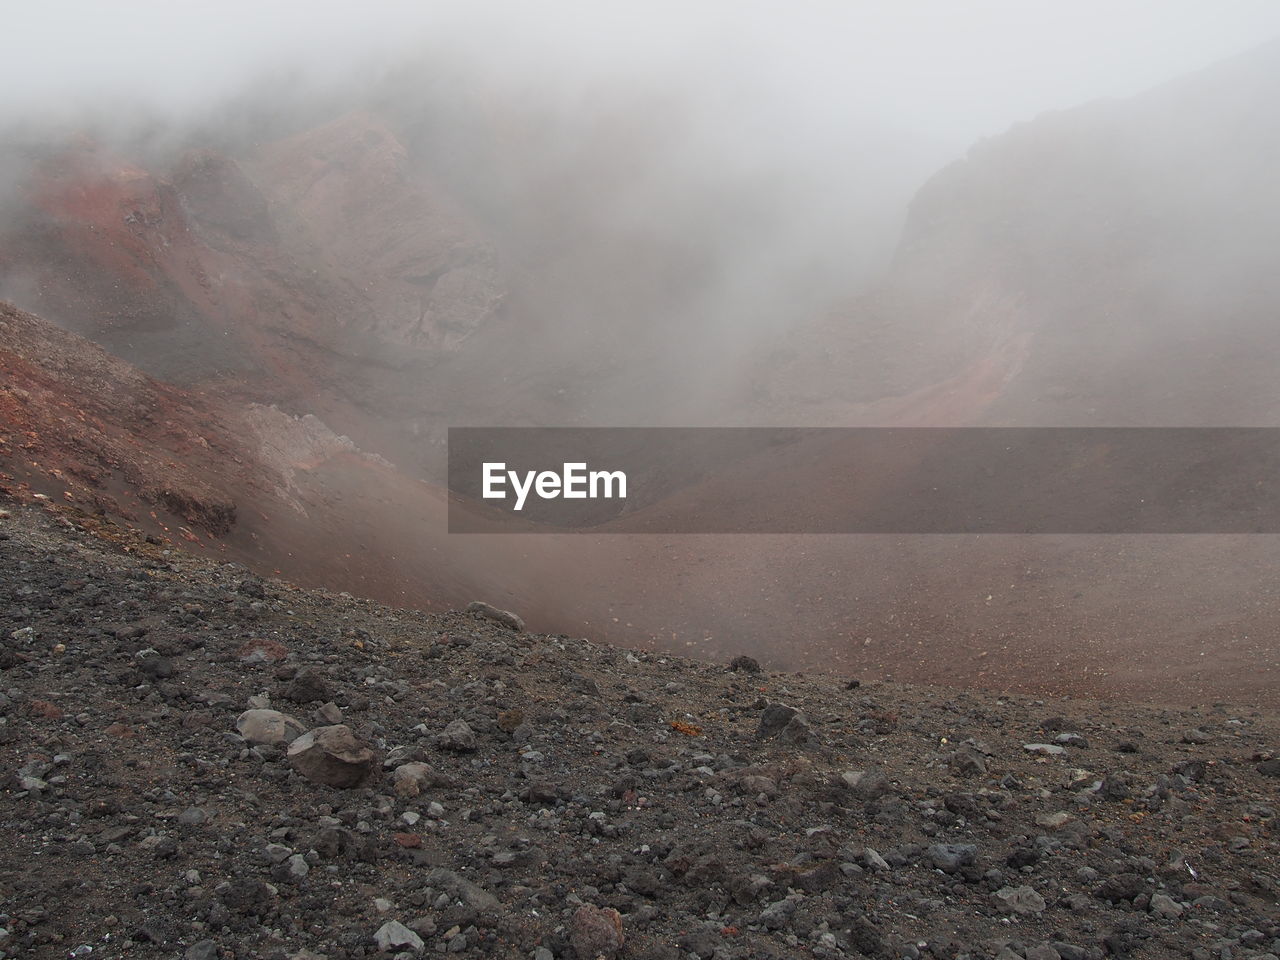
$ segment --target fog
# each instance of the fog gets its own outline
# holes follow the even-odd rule
[[[358,96],[412,63],[422,70],[418,85],[450,72],[457,83],[518,92],[572,125],[576,113],[641,96],[666,96],[694,114],[680,134],[704,149],[709,166],[731,162],[820,180],[834,188],[838,169],[874,172],[899,206],[925,174],[1014,122],[1100,97],[1125,96],[1280,35],[1280,9],[1265,0],[1237,0],[1213,4],[1191,0],[1054,3],[1012,0],[877,2],[619,2],[363,2],[185,3],[139,0],[120,7],[68,0],[6,12],[7,51],[0,65],[0,124],[57,123],[120,134],[193,125],[208,116],[288,104],[303,96],[339,101]],[[859,200],[836,194],[832,218],[857,212]],[[846,176],[843,186],[859,199],[880,191],[858,190]]]
[[[569,102],[602,85],[672,86],[716,102],[733,120],[837,127],[870,119],[954,151],[1019,119],[1103,96],[1122,96],[1230,55],[1280,33],[1280,9],[1265,0],[1164,0],[1086,0],[1070,4],[1014,0],[875,2],[661,2],[596,4],[587,2],[302,2],[298,0],[171,3],[143,0],[112,8],[90,0],[63,1],[6,11],[7,51],[0,65],[0,117],[72,117],[135,106],[183,118],[242,92],[251,83],[260,96],[270,96],[270,82],[296,81],[336,89],[372,80],[393,63],[445,53],[463,57],[486,75],[511,79]]]
[[[481,595],[525,610],[534,626],[721,655],[745,648],[790,664],[858,659],[874,634],[878,669],[954,678],[954,662],[916,659],[918,645],[945,641],[955,660],[995,636],[1050,647],[1141,620],[1096,650],[1096,664],[1177,629],[1197,638],[1204,610],[1264,603],[1273,548],[995,540],[686,540],[530,537],[517,544],[445,536],[437,488],[448,425],[796,424],[957,425],[1272,424],[1280,422],[1274,228],[1280,220],[1275,112],[1280,5],[1232,2],[586,3],[499,3],[62,3],[9,12],[0,83],[0,297],[95,340],[148,373],[238,411],[225,448],[257,439],[283,467],[285,496],[235,475],[223,493],[242,507],[229,549],[300,579],[400,602],[451,604]],[[343,457],[348,437],[401,472],[373,476]],[[195,444],[193,469],[221,470]],[[786,472],[762,478],[785,496]]]
[[[1038,114],[1103,97],[1124,96],[1226,57],[1280,33],[1280,9],[1265,0],[1053,3],[994,0],[961,4],[924,0],[903,3],[633,2],[378,2],[172,3],[144,0],[113,8],[87,0],[33,6],[6,14],[7,52],[0,64],[0,122],[14,142],[82,131],[119,141],[169,146],[196,128],[252,137],[379,94],[398,98],[400,116],[454,110],[454,121],[483,97],[505,99],[508,112],[528,111],[547,129],[525,167],[566,163],[602,122],[643,129],[655,165],[637,158],[639,190],[679,188],[656,206],[727,183],[786,209],[771,227],[778,236],[774,249],[758,254],[782,272],[805,269],[795,286],[808,287],[835,267],[822,251],[843,247],[841,288],[853,287],[888,259],[907,200],[928,175],[981,139]],[[459,131],[437,125],[433,132],[447,141]]]
[[[388,120],[433,194],[461,204],[493,247],[527,338],[536,330],[542,364],[598,364],[613,370],[605,386],[582,383],[565,414],[608,422],[643,422],[681,415],[656,409],[652,399],[678,390],[685,414],[708,412],[712,398],[742,388],[758,352],[797,326],[838,313],[852,326],[873,321],[846,306],[880,280],[895,253],[910,201],[936,171],[1019,122],[1102,98],[1124,98],[1280,36],[1280,8],[1270,2],[1049,2],[769,3],[552,3],[132,3],[116,9],[91,2],[45,4],[8,15],[8,52],[0,64],[0,127],[7,131],[0,157],[0,201],[26,182],[29,163],[84,132],[166,178],[188,149],[212,146],[252,165],[265,144],[319,126],[349,111],[370,110]],[[0,295],[16,296],[34,287],[29,270],[11,263],[0,279]],[[453,388],[465,395],[491,372],[460,365]],[[56,306],[32,303],[68,323]]]

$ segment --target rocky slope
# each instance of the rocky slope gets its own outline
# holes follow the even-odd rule
[[[618,650],[576,637],[524,633],[485,610],[427,615],[257,578],[241,566],[188,557],[99,522],[95,538],[67,507],[6,511],[0,519],[0,814],[8,850],[0,865],[0,957],[293,958],[430,955],[556,958],[932,957],[937,958],[1259,958],[1280,952],[1280,864],[1276,848],[1277,718],[1247,707],[1167,708],[1011,697],[761,671],[750,659],[720,664]]]
[[[131,522],[167,544],[218,555],[302,582],[412,607],[449,607],[479,594],[521,610],[536,629],[578,631],[639,648],[720,656],[745,651],[776,667],[863,668],[879,677],[1010,690],[1209,702],[1229,696],[1276,704],[1280,615],[1272,538],[755,538],[587,537],[462,538],[446,535],[438,471],[447,424],[624,422],[855,423],[1273,422],[1276,408],[1274,330],[1275,116],[1244,109],[1275,90],[1274,60],[1266,50],[1140,97],[1045,116],[983,144],[920,191],[896,263],[875,293],[769,356],[750,399],[716,365],[750,378],[701,326],[783,309],[746,291],[723,316],[714,295],[771,222],[731,177],[714,189],[694,181],[674,220],[627,190],[661,159],[663,130],[631,131],[613,115],[564,167],[529,162],[544,124],[524,116],[519,138],[467,137],[440,119],[407,129],[372,109],[328,113],[231,144],[214,137],[138,156],[97,142],[47,145],[0,232],[2,288],[100,346],[0,307],[0,494],[29,502],[36,494]],[[773,463],[760,488],[787,497],[793,463]],[[475,179],[457,176],[470,151],[486,157]],[[445,188],[432,160],[454,171]]]
[[[1277,422],[1280,400],[1272,374],[1280,347],[1272,317],[1280,293],[1272,263],[1279,234],[1280,196],[1271,172],[1280,160],[1280,124],[1267,105],[1280,93],[1277,41],[1128,99],[1100,101],[1040,116],[976,144],[966,156],[938,172],[915,196],[893,264],[875,291],[801,335],[760,372],[761,391],[774,405],[803,404],[812,417],[884,423],[881,411],[865,405],[886,395],[908,395],[968,371],[986,371],[986,389],[960,388],[932,409],[935,424],[1004,423],[1023,425],[1269,425]]]
[[[713,657],[745,651],[778,668],[840,670],[857,664],[877,677],[1021,691],[1203,701],[1235,696],[1275,706],[1280,655],[1274,646],[1276,541],[1268,537],[869,537],[757,536],[747,551],[739,538],[594,535],[452,536],[447,530],[444,493],[334,431],[324,420],[209,390],[187,390],[157,381],[95,346],[38,318],[0,306],[0,501],[55,501],[83,512],[128,523],[166,545],[244,562],[261,574],[283,573],[300,584],[343,590],[396,605],[441,610],[481,594],[518,607],[536,629],[583,631],[628,646]],[[794,464],[774,457],[753,462],[761,489],[786,497]]]
[[[94,344],[0,302],[0,503],[58,502],[89,516],[122,522],[163,544],[238,560],[266,573],[283,570],[307,584],[354,590],[390,602],[422,606],[457,604],[479,588],[499,596],[499,583],[519,584],[525,558],[476,545],[445,547],[444,494],[360,447],[314,415],[294,416],[275,405],[247,401],[219,391],[185,389],[152,378]]]
[[[103,346],[146,373],[181,387],[210,389],[222,396],[280,405],[295,415],[316,414],[368,445],[412,460],[418,423],[435,402],[418,389],[428,369],[485,326],[499,322],[505,289],[492,246],[458,206],[411,163],[389,126],[369,114],[354,112],[299,135],[229,152],[200,139],[185,150],[154,155],[84,139],[68,145],[43,144],[9,203],[0,242],[0,294]]]

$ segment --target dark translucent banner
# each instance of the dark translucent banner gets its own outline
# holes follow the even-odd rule
[[[455,533],[576,532],[610,533],[1027,533],[1050,534],[1147,533],[1280,533],[1280,428],[452,428],[449,432],[449,530]]]

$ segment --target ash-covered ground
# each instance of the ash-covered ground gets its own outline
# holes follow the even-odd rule
[[[433,615],[259,579],[244,568],[174,553],[126,529],[53,506],[7,510],[0,521],[0,823],[0,957],[308,958],[413,957],[440,954],[565,960],[788,957],[983,958],[1042,960],[1118,957],[1264,958],[1280,954],[1280,865],[1275,844],[1280,728],[1274,715],[1245,706],[1187,704],[1166,708],[1012,696],[762,671],[749,659],[726,665],[610,648],[582,638],[528,634],[486,612]]]

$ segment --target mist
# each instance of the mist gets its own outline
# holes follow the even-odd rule
[[[683,231],[681,217],[706,222],[742,217],[728,231],[768,233],[768,245],[728,253],[738,275],[731,303],[689,302],[687,310],[723,316],[698,326],[776,324],[784,301],[799,315],[859,289],[889,261],[909,199],[928,176],[979,140],[1042,113],[1105,97],[1123,97],[1280,35],[1280,11],[1266,2],[1086,3],[800,3],[625,3],[552,3],[132,3],[122,10],[82,1],[48,5],[9,17],[10,52],[0,65],[0,123],[13,143],[44,143],[85,131],[137,153],[171,153],[200,138],[241,144],[290,132],[340,110],[374,104],[422,132],[414,157],[436,175],[451,176],[480,213],[508,217],[494,224],[499,237],[547,228],[511,218],[510,206],[535,202],[521,187],[553,198],[595,176],[598,192],[579,201],[596,205],[609,231]],[[523,139],[482,127],[499,112],[501,124],[525,123]],[[520,163],[493,154],[504,149],[521,150]],[[578,308],[588,313],[617,308],[595,302]],[[692,240],[715,248],[720,237]]]
[[[1266,2],[722,4],[454,3],[131,4],[124,12],[89,3],[41,7],[10,18],[11,52],[0,65],[0,295],[182,391],[192,436],[219,435],[233,471],[193,440],[181,450],[241,512],[222,546],[262,568],[408,605],[449,605],[482,596],[520,608],[536,626],[721,656],[743,648],[780,663],[854,662],[873,636],[877,667],[938,679],[955,665],[913,660],[923,636],[956,654],[1016,632],[1043,645],[1097,625],[1099,606],[1154,633],[1196,622],[1196,611],[1220,602],[1260,603],[1259,544],[1244,552],[1206,543],[1166,554],[1148,544],[850,539],[660,542],[601,537],[469,541],[444,535],[441,509],[446,427],[466,425],[1272,425],[1280,420],[1274,304],[1276,46],[1280,9]],[[1126,580],[1140,596],[1089,592],[1138,556],[1149,577]],[[764,476],[764,488],[786,492],[786,476]]]
[[[229,155],[254,180],[265,150],[344,116],[371,115],[406,149],[403,173],[434,209],[482,241],[500,283],[505,323],[476,327],[481,349],[422,359],[454,399],[451,414],[493,419],[504,404],[482,394],[513,365],[542,380],[543,405],[512,396],[506,408],[520,422],[741,422],[794,415],[789,403],[807,389],[828,390],[828,376],[810,377],[834,338],[819,325],[833,317],[845,340],[916,312],[938,344],[949,342],[932,305],[877,307],[875,297],[920,238],[902,236],[913,198],[928,197],[934,176],[1015,126],[1101,100],[1117,102],[1261,44],[1280,33],[1280,10],[1266,2],[1089,3],[805,3],[599,4],[545,3],[130,4],[123,12],[87,2],[55,4],[11,18],[12,53],[0,64],[0,127],[7,132],[0,162],[0,212],[19,223],[34,190],[31,172],[84,136],[100,147],[102,170],[133,164],[171,180],[190,151],[211,148]],[[32,296],[40,269],[15,252],[0,264],[0,292],[77,330],[74,306]],[[851,389],[858,396],[919,388],[922,378],[892,373],[898,357],[875,360],[891,380]],[[778,392],[770,371],[798,352],[805,375],[788,375],[781,412],[766,409]],[[267,197],[282,210],[294,200]],[[745,411],[752,395],[767,402]]]
[[[513,82],[568,106],[591,90],[666,86],[717,102],[729,122],[789,120],[793,130],[818,123],[831,128],[873,118],[954,151],[1019,119],[1104,96],[1124,96],[1245,49],[1280,33],[1280,12],[1264,0],[1236,0],[1210,6],[1193,0],[1057,3],[995,0],[959,5],[923,0],[900,4],[805,2],[781,10],[771,3],[625,3],[602,5],[579,2],[363,3],[244,2],[175,4],[138,0],[119,10],[84,0],[43,5],[8,17],[9,52],[0,68],[0,119],[129,122],[130,116],[101,117],[106,110],[155,111],[169,121],[185,121],[252,88],[259,98],[271,98],[271,83],[299,83],[329,93],[371,82],[397,63],[452,53],[483,76]]]

